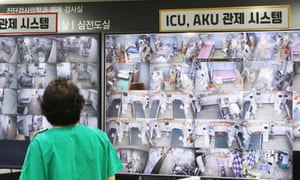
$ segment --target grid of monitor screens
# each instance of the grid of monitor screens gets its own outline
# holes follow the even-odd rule
[[[73,81],[80,89],[81,93],[85,99],[85,104],[80,121],[82,123],[94,127],[98,127],[98,70],[99,48],[99,39],[98,35],[85,34],[79,35],[51,35],[29,36],[0,36],[0,103],[1,107],[0,120],[0,140],[30,140],[36,132],[46,128],[51,128],[51,126],[41,112],[39,104],[44,89],[50,81],[57,77],[65,77]]]
[[[261,31],[259,32],[220,32],[186,33],[119,34],[105,34],[106,112],[106,131],[125,165],[121,173],[134,173],[169,175],[202,176],[238,178],[242,177],[271,178],[292,178],[292,151],[300,149],[300,115],[299,111],[300,97],[300,31]]]

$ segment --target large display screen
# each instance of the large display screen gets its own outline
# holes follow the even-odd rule
[[[217,177],[274,179],[272,178],[292,179],[293,150],[300,150],[300,92],[300,31],[262,31],[258,32],[216,32],[194,33],[111,34],[105,34],[104,39],[105,58],[106,96],[105,106],[106,112],[105,129],[125,166],[121,173],[130,174]]]
[[[99,39],[98,35],[84,34],[79,35],[52,35],[30,36],[1,36],[0,39],[0,134],[0,167],[21,167],[26,149],[28,144],[36,132],[40,131],[47,128],[51,128],[51,126],[41,112],[39,104],[45,88],[50,81],[57,77],[65,77],[73,81],[80,89],[81,93],[85,99],[85,104],[81,116],[80,123],[93,127],[98,127],[98,88],[99,84],[98,80],[99,44]]]

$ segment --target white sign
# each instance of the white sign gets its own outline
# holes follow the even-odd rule
[[[289,29],[290,25],[290,6],[286,5],[280,6],[261,6],[239,7],[217,8],[193,9],[163,9],[159,11],[160,28],[160,32],[185,31],[208,31],[241,30],[259,30]]]
[[[57,13],[53,12],[54,13],[31,13],[9,14],[0,14],[0,34],[34,34],[53,33],[57,33],[57,21],[58,17]]]

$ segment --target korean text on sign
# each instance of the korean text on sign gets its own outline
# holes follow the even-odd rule
[[[0,21],[0,33],[2,34],[23,33],[56,33],[57,31],[57,13],[27,13],[25,14],[1,14]]]
[[[290,21],[289,20],[289,6],[269,7],[264,6],[262,7],[252,7],[229,8],[193,9],[172,9],[160,10],[160,31],[188,31],[211,30],[223,30],[246,29],[288,29]]]

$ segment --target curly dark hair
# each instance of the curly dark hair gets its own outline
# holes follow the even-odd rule
[[[79,89],[76,85],[66,78],[58,77],[49,83],[44,92],[41,103],[40,102],[42,112],[45,116],[51,125],[56,126],[66,126],[76,124],[80,119],[80,114],[84,104],[84,98],[80,93]]]

